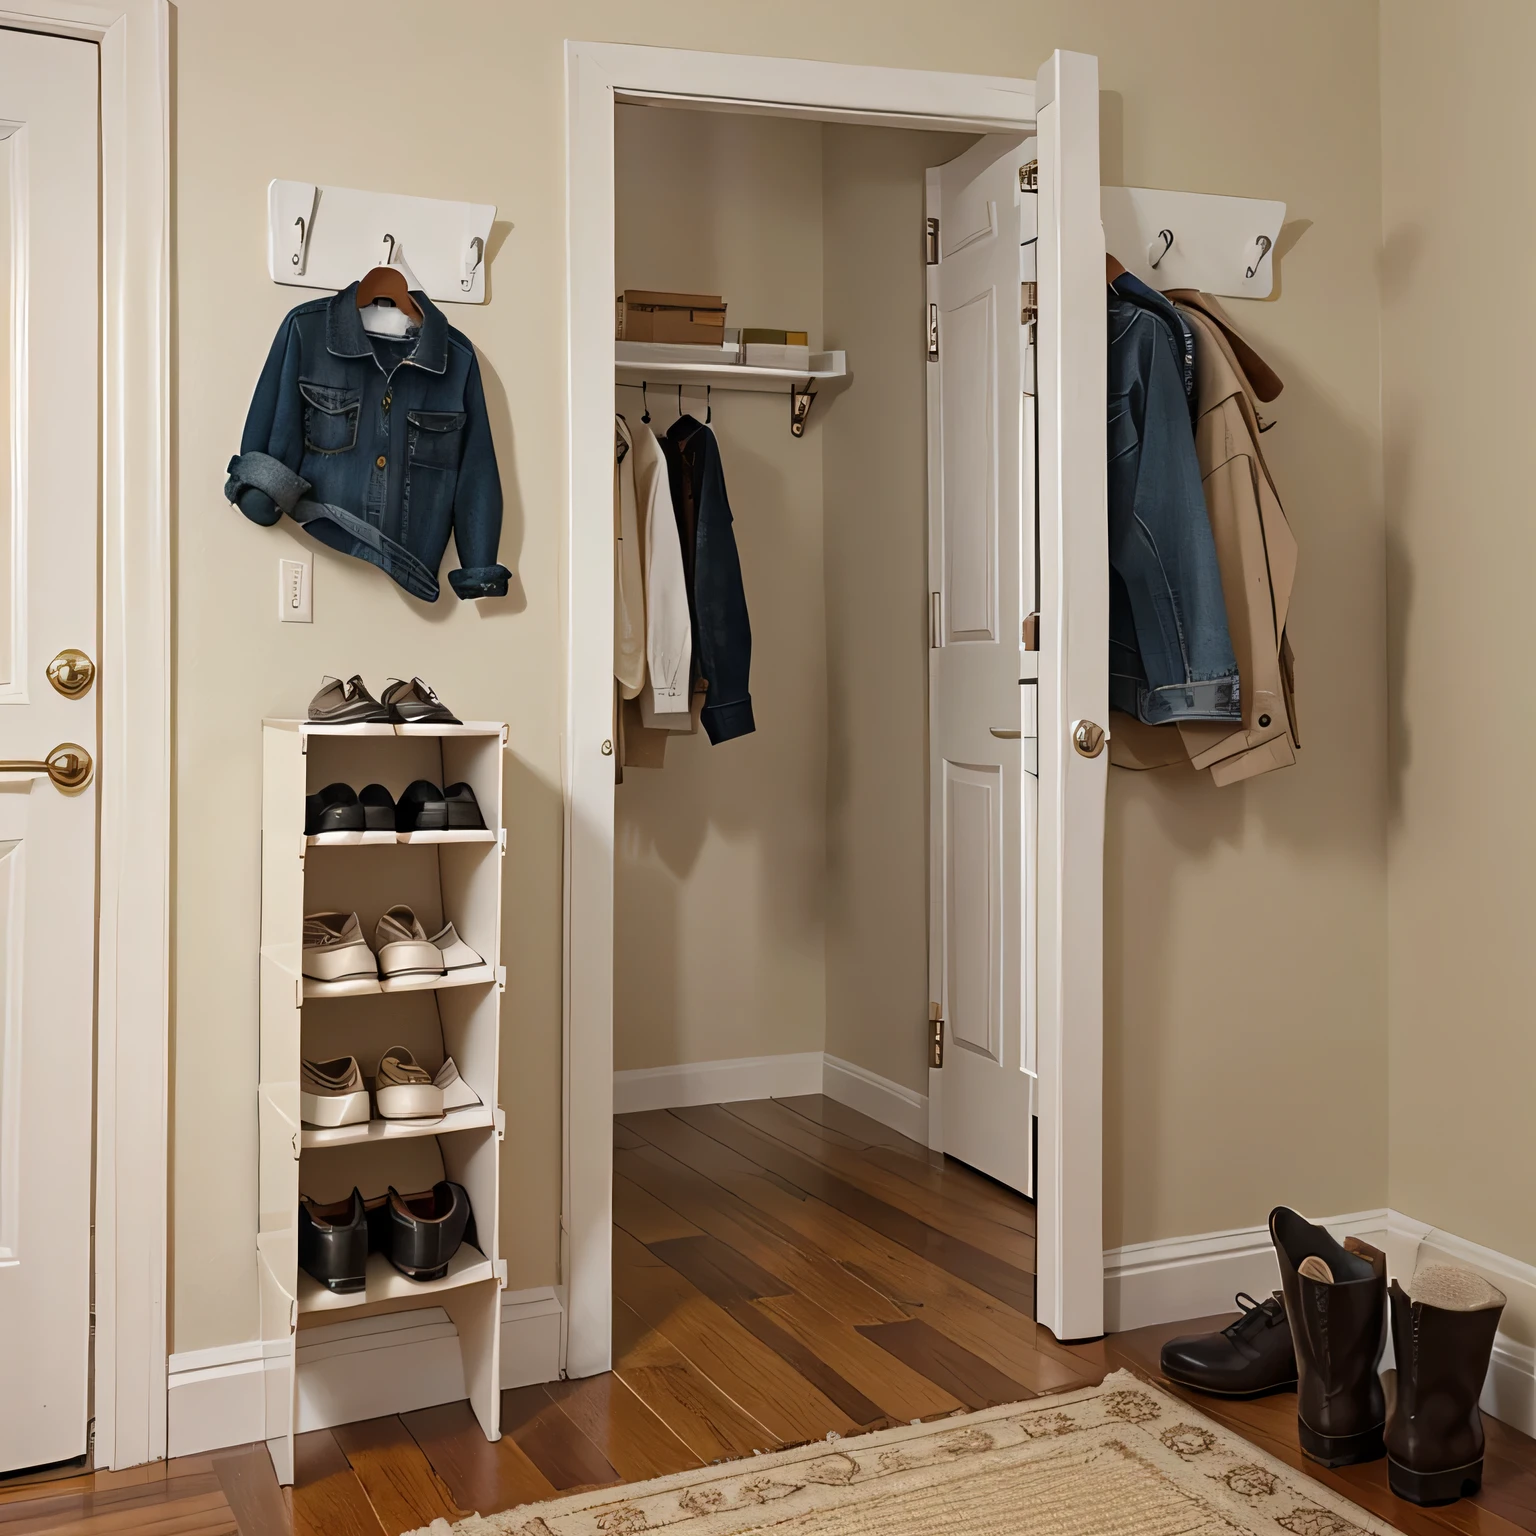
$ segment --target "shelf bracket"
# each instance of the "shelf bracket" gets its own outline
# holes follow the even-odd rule
[[[817,396],[809,380],[803,389],[792,386],[790,392],[790,403],[791,407],[790,430],[795,439],[803,437],[811,406]]]

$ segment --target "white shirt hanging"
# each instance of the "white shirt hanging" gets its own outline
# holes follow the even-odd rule
[[[642,423],[633,433],[633,454],[638,526],[643,546],[646,605],[646,648],[648,679],[640,695],[643,722],[650,727],[690,731],[691,624],[681,546],[672,502],[665,455],[653,431]]]

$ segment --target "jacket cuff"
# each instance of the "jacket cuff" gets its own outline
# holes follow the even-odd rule
[[[511,572],[499,563],[487,566],[463,568],[449,572],[449,581],[456,595],[465,600],[506,595]]]
[[[712,745],[716,745],[755,732],[755,723],[751,700],[749,696],[741,700],[714,706],[706,706],[701,713],[701,722]]]
[[[273,456],[255,451],[231,457],[225,491],[226,498],[238,506],[243,513],[254,521],[265,524],[274,523],[283,513],[289,513],[312,487],[310,483]]]

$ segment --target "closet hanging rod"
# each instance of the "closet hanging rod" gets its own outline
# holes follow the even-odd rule
[[[643,389],[650,387],[701,390],[708,392],[715,388],[725,391],[768,393],[788,393],[790,402],[790,429],[793,436],[802,438],[810,409],[820,387],[838,388],[847,384],[849,376],[845,351],[812,353],[808,370],[774,368],[740,364],[619,359],[615,365],[616,385]]]

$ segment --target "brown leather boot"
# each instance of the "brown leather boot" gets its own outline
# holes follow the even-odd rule
[[[1298,1368],[1298,1430],[1301,1449],[1308,1458],[1330,1467],[1374,1460],[1383,1454],[1384,1395],[1378,1369],[1385,1348],[1386,1310],[1385,1255],[1352,1237],[1341,1246],[1323,1227],[1313,1225],[1289,1208],[1277,1207],[1268,1221],[1277,1254]]]
[[[1473,1271],[1433,1263],[1417,1270],[1408,1293],[1394,1279],[1390,1288],[1392,1331],[1397,1370],[1385,1374],[1388,1408],[1385,1436],[1391,1489],[1399,1496],[1420,1505],[1445,1504],[1476,1492],[1481,1485],[1484,1433],[1478,1404],[1506,1296]]]

